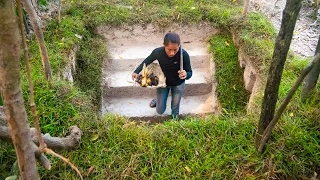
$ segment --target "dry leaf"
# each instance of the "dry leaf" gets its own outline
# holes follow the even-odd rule
[[[199,155],[198,151],[195,151],[195,155],[198,156],[199,156]]]
[[[95,166],[91,166],[87,171],[86,177],[87,175],[87,177],[95,170]]]
[[[185,167],[186,171],[190,173],[191,171],[191,169],[187,166]]]
[[[229,46],[229,44],[226,40],[225,42],[225,45],[228,46]]]
[[[98,139],[99,137],[99,135],[97,134],[93,134],[90,139],[92,140],[90,141],[94,141]]]
[[[84,37],[78,34],[75,34],[76,37],[80,39],[81,39],[83,38]]]

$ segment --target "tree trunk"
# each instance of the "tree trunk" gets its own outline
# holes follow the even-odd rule
[[[320,62],[319,60],[320,58],[320,54],[316,54],[316,55],[310,65],[306,68],[304,70],[296,81],[295,83],[290,90],[285,99],[281,105],[279,109],[275,115],[273,119],[269,124],[265,131],[264,132],[260,143],[258,148],[258,152],[261,153],[262,153],[266,142],[267,142],[271,134],[272,129],[275,127],[282,114],[286,107],[289,103],[293,96],[303,80],[311,70],[315,67],[316,63]]]
[[[308,94],[310,94],[315,87],[317,83],[320,71],[320,63],[319,61],[307,76],[305,80],[305,81],[301,94],[301,98],[304,99],[306,98]],[[320,35],[319,37],[316,49],[315,55],[320,52]]]
[[[262,104],[260,119],[258,127],[258,133],[256,139],[256,144],[259,148],[259,143],[262,135],[264,131],[267,127],[272,119],[273,119],[277,100],[278,98],[278,92],[281,78],[288,51],[289,49],[293,34],[293,32],[298,15],[301,8],[301,0],[287,0],[285,8],[283,12],[283,16],[281,25],[279,33],[276,39],[274,51],[271,64],[269,71],[267,82],[264,93],[264,98]]]
[[[250,0],[245,0],[244,5],[244,7],[242,13],[242,17],[245,17],[247,14],[250,2]]]
[[[2,84],[3,102],[4,100],[5,113],[8,123],[12,140],[14,145],[18,161],[20,172],[22,179],[32,180],[39,179],[38,172],[37,174],[35,155],[32,146],[31,136],[27,119],[27,116],[23,100],[21,87],[20,84],[20,41],[18,24],[13,2],[15,2],[10,0],[0,0],[0,45],[0,77]]]
[[[43,65],[45,77],[47,81],[51,81],[52,79],[52,74],[49,60],[47,50],[45,44],[43,33],[41,28],[40,27],[41,20],[40,19],[33,7],[30,0],[23,0],[21,1],[23,5],[25,10],[26,10],[30,17],[30,20],[34,30],[36,37],[37,38]]]

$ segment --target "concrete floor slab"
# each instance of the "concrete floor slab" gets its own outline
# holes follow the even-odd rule
[[[128,59],[119,59],[113,60],[115,59],[109,58],[105,59],[105,60],[110,62],[110,66],[106,67],[106,71],[127,71],[135,69],[146,57],[142,58]],[[209,65],[211,60],[212,60],[210,55],[206,54],[207,55],[190,56],[190,60],[192,68],[192,69],[201,68],[208,68],[208,63]]]
[[[121,47],[116,45],[117,44],[111,45],[109,45],[109,50],[110,54],[109,54],[111,58],[116,60],[119,59],[130,59],[145,58],[150,55],[153,50],[158,47],[162,46],[161,44],[147,43],[134,44],[134,45],[122,43]],[[193,56],[206,55],[208,54],[207,47],[203,42],[196,42],[194,43],[182,44],[183,49],[184,49],[188,52],[189,56]],[[117,41],[116,41],[111,44],[116,43],[117,43]]]
[[[143,95],[150,98],[155,96],[156,89],[152,88],[140,87],[137,83],[133,84],[131,78],[131,72],[127,71],[115,71],[117,72],[111,73],[107,76],[105,80],[105,84],[103,87],[103,98],[110,97],[139,97]],[[186,80],[186,87],[184,93],[185,96],[190,96],[201,95],[206,94],[212,91],[212,75],[208,69],[195,69],[193,72],[193,76],[188,80]]]
[[[155,97],[156,93],[156,89],[154,88],[149,88],[137,86],[127,86],[125,87],[104,87],[103,92],[103,98],[110,98],[108,97],[117,98],[126,98],[131,97],[131,98],[135,97],[138,98],[142,96],[153,98],[151,97]],[[187,84],[185,88],[184,95],[186,96],[190,96],[203,95],[208,93],[212,91],[212,83],[199,83],[195,84]]]
[[[130,71],[116,71],[114,72],[109,72],[105,78],[104,80],[105,84],[109,87],[120,87],[135,86],[138,84],[134,85],[131,76],[132,72]],[[193,84],[210,83],[212,78],[211,75],[212,77],[210,70],[208,69],[203,69],[205,68],[201,69],[195,69],[194,68],[192,77],[188,80],[186,80],[186,84]]]
[[[137,118],[141,118],[162,116],[166,116],[171,114],[171,107],[170,103],[171,101],[171,97],[168,98],[167,105],[167,109],[163,115],[158,115],[155,108],[150,108],[149,105],[151,98],[147,98],[143,96],[139,98],[115,98],[105,99],[104,105],[102,108],[102,113],[104,114],[110,112],[124,116],[128,117]],[[194,114],[201,114],[216,113],[216,104],[214,103],[214,99],[212,93],[207,94],[199,96],[191,96],[183,97],[181,101],[180,112],[181,115]]]

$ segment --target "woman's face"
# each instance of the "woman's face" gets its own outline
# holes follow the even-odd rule
[[[179,44],[177,43],[173,43],[169,42],[167,46],[165,45],[164,44],[166,54],[170,57],[172,57],[178,52],[179,48]]]

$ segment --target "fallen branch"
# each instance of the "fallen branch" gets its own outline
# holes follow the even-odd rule
[[[44,141],[48,148],[56,150],[69,150],[73,149],[78,145],[80,144],[81,140],[81,130],[76,126],[71,126],[69,129],[69,135],[63,138],[57,137],[51,137],[50,134],[41,135],[43,136]],[[39,144],[38,138],[35,133],[32,132],[31,135],[31,139],[37,144]],[[34,131],[32,128],[31,131]]]
[[[32,143],[32,148],[35,153],[35,156],[37,159],[45,169],[50,170],[51,168],[51,164],[50,162],[44,154],[40,151],[38,146],[36,144]]]
[[[279,120],[281,116],[281,115],[290,101],[296,91],[301,83],[307,75],[310,72],[320,59],[320,53],[318,53],[314,58],[311,63],[306,67],[298,78],[295,83],[290,90],[285,99],[278,110],[274,117],[265,130],[262,136],[262,138],[259,145],[258,152],[261,153],[262,153],[263,150],[266,142],[267,142],[271,134],[272,129],[273,129]]]
[[[47,146],[48,148],[56,150],[69,150],[73,149],[80,144],[81,138],[81,130],[76,126],[71,126],[69,129],[69,135],[63,138],[59,137],[52,137],[48,134],[42,135],[44,142]],[[11,141],[10,131],[8,127],[1,125],[0,126],[0,139],[8,141]],[[30,128],[31,138],[34,143],[38,145],[39,144],[35,129],[36,128]]]

